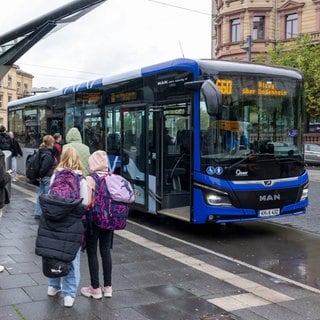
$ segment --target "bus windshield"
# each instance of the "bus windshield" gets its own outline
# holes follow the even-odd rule
[[[297,80],[278,77],[274,78],[268,78],[248,76],[225,76],[215,82],[222,95],[222,110],[220,114],[212,116],[208,115],[205,99],[201,97],[200,108],[201,148],[201,159],[203,165],[215,165],[222,162],[226,164],[233,163],[240,158],[246,158],[251,155],[283,157],[302,157],[302,142],[300,136],[302,128],[301,91],[300,84]]]

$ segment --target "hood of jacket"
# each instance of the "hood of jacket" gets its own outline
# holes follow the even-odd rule
[[[77,128],[73,127],[67,132],[66,137],[66,143],[71,143],[73,142],[82,143],[82,138],[80,132]]]
[[[42,213],[46,219],[54,221],[58,221],[63,219],[70,215],[82,217],[82,212],[79,208],[83,199],[78,199],[62,198],[55,195],[44,194],[39,196],[40,205],[42,210]]]

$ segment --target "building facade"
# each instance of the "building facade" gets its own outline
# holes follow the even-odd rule
[[[267,51],[274,48],[277,43],[288,43],[296,37],[307,33],[311,34],[314,41],[318,41],[320,37],[320,0],[307,0],[303,1],[281,0],[213,0],[212,8],[213,12],[212,35],[212,54],[213,58],[228,60],[253,60],[256,55]]]
[[[21,70],[18,65],[13,65],[4,77],[0,81],[0,125],[7,127],[7,106],[10,101],[22,98],[31,95],[33,77],[32,75]]]

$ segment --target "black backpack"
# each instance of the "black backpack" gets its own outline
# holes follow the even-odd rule
[[[28,158],[26,165],[26,177],[31,180],[35,180],[39,178],[40,178],[40,165],[41,167],[40,158],[40,151],[38,150],[39,151],[35,151],[33,155]]]

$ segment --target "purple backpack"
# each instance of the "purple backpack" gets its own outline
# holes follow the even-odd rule
[[[95,181],[94,203],[89,213],[90,220],[102,229],[113,230],[120,230],[125,228],[129,210],[129,203],[132,203],[135,199],[134,192],[130,183],[126,179],[119,175],[108,173],[102,176],[92,173],[91,175]]]
[[[50,187],[49,194],[54,195],[56,195],[62,198],[66,198],[79,199],[80,197],[80,182],[83,177],[82,175],[76,173],[72,170],[68,169],[64,169],[60,171],[56,171],[54,180]]]

